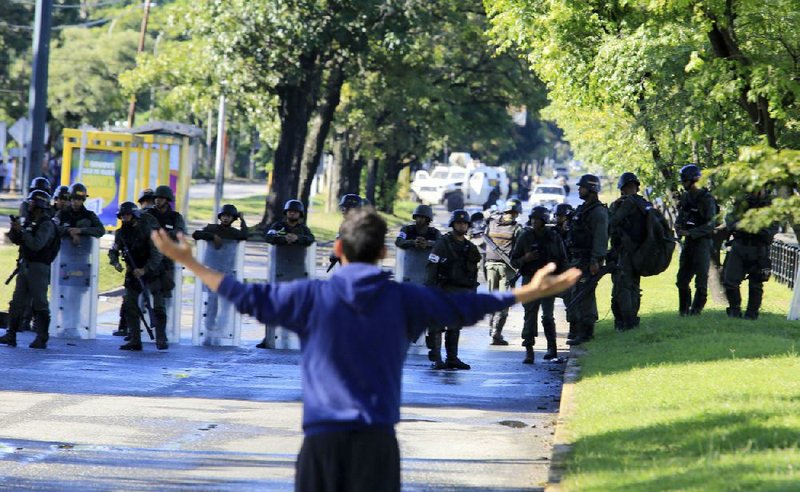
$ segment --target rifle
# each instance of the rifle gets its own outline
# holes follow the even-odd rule
[[[138,280],[144,299],[145,309],[147,310],[150,320],[150,324],[148,324],[142,311],[137,302],[136,309],[140,319],[143,323],[151,340],[155,339],[151,326],[155,326],[156,322],[155,314],[150,299],[150,292],[143,280],[134,276]],[[127,246],[123,245],[122,251],[124,259],[132,270],[136,270],[138,268]]]
[[[5,281],[5,285],[9,285],[19,272],[20,266],[20,260],[18,259],[16,263],[16,267]]]
[[[514,276],[508,280],[508,285],[513,286],[516,282],[522,275],[522,273],[512,265],[511,260],[505,252],[500,249],[489,235],[488,233],[483,234],[483,238],[486,244],[490,246],[496,254],[500,257],[502,262],[509,268],[514,272]]]
[[[326,269],[326,273],[330,272],[339,261],[340,261],[338,257],[332,256],[329,259],[330,262],[328,268]]]
[[[600,268],[597,274],[588,277],[579,281],[580,289],[576,289],[574,294],[570,299],[569,303],[565,306],[568,311],[570,309],[582,301],[582,300],[590,291],[594,289],[600,280],[605,274],[614,272],[617,268],[617,263],[610,262]]]

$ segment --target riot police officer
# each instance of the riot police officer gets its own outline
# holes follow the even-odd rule
[[[287,201],[284,205],[284,219],[273,223],[268,229],[265,235],[265,241],[270,244],[281,245],[295,245],[305,247],[309,246],[315,242],[315,237],[309,228],[304,224],[305,214],[305,209],[302,202],[295,199]]]
[[[486,224],[484,240],[486,241],[486,254],[485,258],[487,285],[489,291],[505,291],[513,287],[509,283],[514,276],[514,272],[505,259],[510,258],[515,242],[523,229],[515,220],[522,211],[522,203],[517,199],[508,199],[501,214],[491,215]],[[490,321],[491,331],[491,345],[509,345],[502,335],[502,331],[508,316],[508,308],[493,314]]]
[[[155,217],[161,229],[165,229],[170,237],[177,242],[177,233],[187,234],[184,218],[180,213],[172,209],[171,205],[175,200],[172,190],[169,186],[161,185],[156,187],[154,194],[155,207],[144,211]],[[162,257],[162,265],[161,288],[162,293],[165,298],[170,298],[175,285],[174,279],[175,273],[175,266],[173,261],[166,257]]]
[[[675,228],[677,236],[684,239],[680,257],[676,283],[679,295],[679,312],[681,316],[692,315],[700,315],[707,300],[707,287],[713,239],[712,235],[715,228],[715,218],[717,213],[716,202],[708,189],[697,187],[702,171],[694,163],[681,167],[680,178],[685,191],[680,197]],[[695,280],[695,292],[693,300],[690,285],[693,276]]]
[[[738,203],[735,211],[726,218],[726,229],[733,237],[730,248],[725,258],[723,270],[723,284],[729,305],[726,311],[728,316],[736,318],[741,317],[751,320],[757,320],[763,296],[763,283],[768,280],[771,272],[770,245],[778,227],[774,224],[752,233],[740,228],[738,224],[739,220],[746,210],[765,207],[769,205],[770,201],[765,191],[750,193],[744,203]],[[749,280],[747,308],[742,316],[741,310],[742,299],[739,286],[746,276]]]
[[[431,250],[435,242],[441,237],[441,233],[435,228],[430,226],[433,219],[433,212],[430,206],[426,205],[418,205],[412,213],[412,219],[416,222],[402,227],[395,241],[395,245],[399,248],[404,249],[411,249],[413,248],[427,250]]]
[[[572,258],[583,274],[581,280],[574,286],[570,295],[572,299],[580,298],[576,301],[572,302],[570,317],[573,326],[574,338],[566,342],[570,345],[579,345],[593,338],[595,324],[598,318],[595,291],[596,283],[607,254],[608,238],[608,212],[605,204],[599,201],[598,195],[601,188],[600,180],[596,175],[584,174],[577,183],[579,196],[584,202],[575,211],[570,222],[568,244]]]
[[[618,186],[621,196],[609,206],[609,235],[611,243],[611,259],[618,266],[612,274],[612,309],[615,319],[615,328],[619,331],[629,330],[639,325],[638,313],[641,299],[640,276],[633,266],[632,260],[633,254],[645,238],[645,211],[649,205],[645,199],[638,194],[641,184],[636,175],[631,172],[625,172],[619,177]]]
[[[305,209],[302,202],[294,198],[284,203],[284,219],[273,223],[265,233],[265,240],[268,244],[272,244],[282,248],[286,247],[295,248],[306,248],[315,242],[315,237],[312,232],[304,223],[305,215]],[[361,200],[357,195],[345,195],[340,202],[343,208],[342,212],[345,216],[351,208],[360,208]],[[269,334],[273,327],[265,323],[266,333],[264,339],[255,346],[264,350],[269,347],[268,340]],[[344,199],[348,197],[357,197],[359,205],[353,205],[354,201]],[[332,260],[338,262],[338,258],[332,256]]]
[[[29,185],[29,196],[32,191],[44,191],[49,197],[51,192],[51,185],[49,180],[45,177],[37,177],[32,179]],[[26,199],[21,202],[19,208],[19,218],[24,219],[28,216],[29,200]],[[55,212],[52,207],[48,207],[45,212],[48,217],[53,217]]]
[[[477,247],[466,238],[470,222],[470,214],[461,208],[452,212],[449,224],[451,231],[441,237],[434,245],[429,257],[426,269],[426,285],[440,288],[449,292],[474,292],[478,285],[477,277],[480,254]],[[433,327],[429,329],[430,345],[429,358],[433,363],[433,369],[470,369],[471,366],[458,359],[458,347],[461,325],[451,325],[446,327]],[[441,356],[442,334],[444,329],[446,360],[442,361]]]
[[[208,224],[202,229],[195,231],[192,236],[196,240],[204,240],[212,242],[217,250],[222,247],[222,240],[234,240],[239,241],[246,240],[248,236],[248,229],[244,218],[233,204],[223,204],[218,215],[219,224]],[[232,224],[235,220],[240,220],[240,229],[234,228]]]
[[[129,342],[121,346],[119,350],[142,351],[140,320],[143,316],[139,307],[139,298],[146,288],[152,296],[152,308],[154,312],[156,346],[158,350],[165,350],[169,347],[166,335],[166,309],[161,287],[161,278],[163,265],[161,253],[155,248],[150,237],[152,230],[146,221],[141,219],[142,213],[134,202],[125,202],[120,205],[117,216],[123,223],[115,233],[114,243],[109,251],[110,262],[119,273],[123,271],[122,260],[126,263],[124,287],[123,308],[128,329]]]
[[[60,211],[70,208],[70,192],[68,186],[62,185],[56,190],[53,202],[53,210],[56,217]]]
[[[571,264],[573,261],[568,246],[568,242],[569,226],[574,210],[571,204],[563,203],[557,205],[554,210],[555,230],[564,243],[567,257],[567,263]],[[572,321],[571,310],[566,310],[565,315],[566,321],[568,322],[569,328],[567,339],[571,340],[575,338],[574,324]],[[568,289],[556,296],[562,299],[565,306],[569,305],[571,298],[572,289]]]
[[[340,199],[339,204],[339,208],[343,218],[346,217],[351,210],[360,208],[365,205],[368,201],[356,194],[345,194]],[[327,269],[328,273],[340,261],[332,251],[329,256],[329,265]],[[338,231],[336,238],[339,239]]]
[[[60,239],[57,233],[56,227],[49,214],[51,197],[47,192],[37,189],[30,192],[27,198],[27,216],[24,220],[17,218],[12,222],[8,237],[15,244],[19,245],[19,256],[17,264],[15,289],[9,307],[9,321],[6,334],[0,338],[0,343],[15,347],[17,343],[16,335],[22,323],[22,319],[28,306],[32,307],[33,328],[37,336],[28,347],[45,350],[49,336],[50,314],[47,293],[50,277],[50,265],[58,253],[60,246]]]
[[[57,215],[58,231],[63,238],[69,238],[74,245],[79,245],[82,236],[86,236],[100,238],[105,234],[105,228],[96,214],[92,211],[85,208],[84,204],[88,196],[86,187],[81,183],[75,183],[70,186],[70,206],[59,211]]]
[[[551,262],[557,264],[557,271],[565,268],[567,257],[564,244],[557,232],[552,228],[546,226],[550,219],[548,210],[544,207],[538,206],[533,208],[529,216],[528,227],[525,227],[515,243],[511,256],[513,265],[521,271],[524,285],[529,283],[534,274],[541,268]],[[547,344],[547,350],[544,360],[558,360],[556,344],[556,328],[554,316],[554,303],[555,297],[551,296],[534,301],[524,305],[524,323],[522,333],[522,344],[526,350],[525,364],[533,364],[535,339],[538,335],[537,317],[540,307],[542,311],[542,324]]]

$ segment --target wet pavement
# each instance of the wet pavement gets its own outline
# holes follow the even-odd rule
[[[0,489],[79,490],[292,490],[295,457],[301,442],[301,386],[297,350],[261,350],[253,348],[264,332],[262,327],[247,318],[242,329],[242,348],[192,347],[190,329],[184,328],[182,342],[161,353],[149,342],[142,353],[119,352],[120,339],[111,336],[119,302],[110,297],[104,302],[97,340],[52,339],[46,352],[26,348],[32,333],[21,333],[18,348],[0,347],[4,369],[0,389]],[[537,349],[537,365],[522,365],[523,351],[516,343],[508,347],[490,347],[486,323],[463,331],[461,357],[474,367],[469,371],[432,371],[422,347],[412,347],[405,367],[402,418],[397,430],[401,448],[404,490],[536,490],[545,482],[564,365],[541,363],[542,347]],[[509,340],[518,340],[522,312],[519,306],[512,311],[507,330]]]

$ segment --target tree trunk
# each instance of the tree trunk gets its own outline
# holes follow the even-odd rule
[[[332,157],[331,168],[329,174],[330,184],[328,188],[329,192],[326,210],[329,212],[337,209],[340,197],[342,178],[342,169],[347,158],[347,154],[349,150],[346,143],[346,134],[337,133],[334,138],[332,149]]]
[[[316,56],[301,59],[306,77],[297,85],[278,87],[280,128],[279,142],[275,152],[274,159],[272,191],[266,200],[264,215],[257,227],[264,228],[282,216],[283,205],[288,200],[296,197],[304,148],[311,112],[316,105],[320,74],[316,68],[317,64]]]
[[[344,82],[344,71],[340,63],[334,62],[335,66],[330,70],[322,97],[307,136],[300,168],[300,181],[298,189],[299,199],[308,207],[311,184],[320,162],[323,154],[325,141],[329,133],[331,124],[340,101],[341,89]]]
[[[398,186],[398,178],[402,165],[398,156],[394,155],[387,158],[383,163],[383,168],[380,174],[380,183],[379,192],[377,198],[377,206],[380,211],[391,214],[394,210],[394,204],[396,197]]]
[[[376,202],[376,192],[378,161],[374,158],[372,158],[367,161],[367,173],[365,191],[366,198],[373,206]]]

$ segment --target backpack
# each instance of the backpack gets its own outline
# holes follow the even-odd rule
[[[667,221],[661,212],[649,202],[642,208],[645,215],[645,238],[632,255],[632,263],[635,270],[639,275],[645,277],[657,275],[665,271],[670,265],[676,245],[676,241]]]

